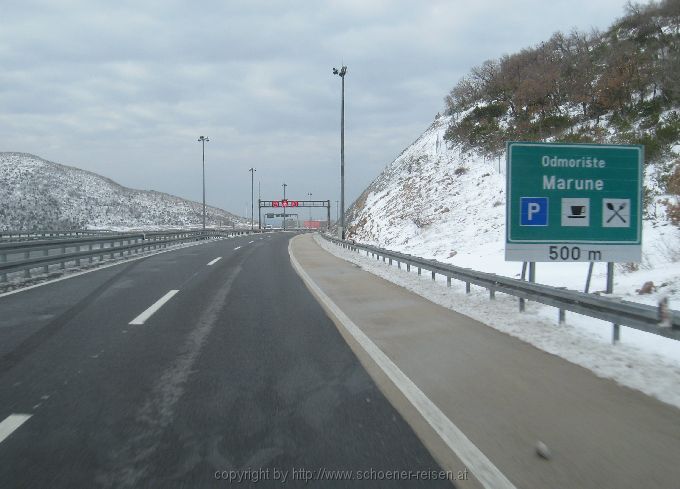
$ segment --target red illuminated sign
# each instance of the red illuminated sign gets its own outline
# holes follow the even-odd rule
[[[299,201],[290,201],[286,199],[279,201],[272,201],[272,207],[298,207],[299,205]]]

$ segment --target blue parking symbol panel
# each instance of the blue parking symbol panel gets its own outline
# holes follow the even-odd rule
[[[521,207],[520,222],[521,226],[548,226],[548,208],[549,202],[547,197],[520,197],[520,209]]]

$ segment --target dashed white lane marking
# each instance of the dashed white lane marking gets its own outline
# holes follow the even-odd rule
[[[180,291],[178,290],[171,290],[162,297],[151,306],[138,316],[129,323],[131,325],[142,325],[147,320],[177,293]]]
[[[249,244],[255,242],[253,241],[249,241]]]
[[[331,315],[333,315],[342,326],[355,340],[406,398],[435,431],[443,441],[474,474],[485,489],[517,489],[505,476],[485,455],[426,395],[324,292],[306,272],[296,259],[292,251],[292,239],[288,246],[289,257],[293,267],[311,292]]]
[[[153,256],[172,252],[195,246],[211,243],[213,240],[204,240],[202,241],[194,242],[187,244],[180,245],[164,250],[145,254],[131,258],[120,260],[113,263],[106,264],[87,270],[70,273],[68,275],[36,284],[0,294],[0,298],[3,297],[16,294],[40,287],[48,285],[65,280],[117,266],[134,261],[142,260]]]
[[[4,420],[0,424],[0,444],[17,429],[25,422],[31,417],[31,415],[25,414],[11,414]]]
[[[207,266],[211,266],[213,265],[221,259],[223,257],[219,257],[213,260],[208,263],[207,262]]]
[[[241,246],[237,246],[239,247],[234,248],[234,250],[237,250],[241,248]]]

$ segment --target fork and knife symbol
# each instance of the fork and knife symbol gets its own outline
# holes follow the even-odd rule
[[[621,203],[618,207],[618,209],[616,209],[613,203],[607,201],[606,205],[607,209],[608,209],[614,213],[607,219],[606,223],[610,223],[615,217],[617,217],[624,223],[628,222],[618,213],[621,211],[626,207],[626,202]]]

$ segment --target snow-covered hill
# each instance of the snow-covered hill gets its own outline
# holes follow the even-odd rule
[[[505,161],[485,159],[473,153],[462,152],[459,147],[448,147],[443,138],[451,117],[443,116],[437,118],[429,128],[379,175],[348,211],[348,237],[361,242],[475,269],[516,277],[521,272],[521,263],[504,261],[505,200]],[[663,205],[651,206],[643,228],[643,261],[640,265],[622,264],[617,267],[615,292],[634,300],[653,303],[663,294],[669,295],[676,308],[680,305],[680,231],[664,218]],[[575,289],[584,289],[588,263],[539,263],[536,268],[538,282]],[[603,290],[606,270],[605,264],[596,264],[591,290]],[[653,281],[658,292],[642,297],[635,292],[647,281]],[[654,188],[653,175],[654,167],[649,167],[646,185]]]
[[[202,204],[159,192],[136,190],[124,187],[102,176],[83,170],[51,162],[29,154],[6,152],[0,154],[0,229],[24,230],[47,229],[94,228],[122,229],[127,228],[198,227],[202,222]],[[206,207],[206,221],[209,226],[246,226],[246,220],[216,207]]]
[[[469,243],[474,240],[474,250],[481,245],[497,245],[502,233],[504,220],[504,177],[498,173],[498,162],[483,162],[473,155],[461,153],[457,148],[449,149],[443,138],[451,117],[438,117],[428,129],[392,163],[387,167],[350,208],[348,234],[355,239],[411,253],[440,258],[449,258],[466,251]]]

